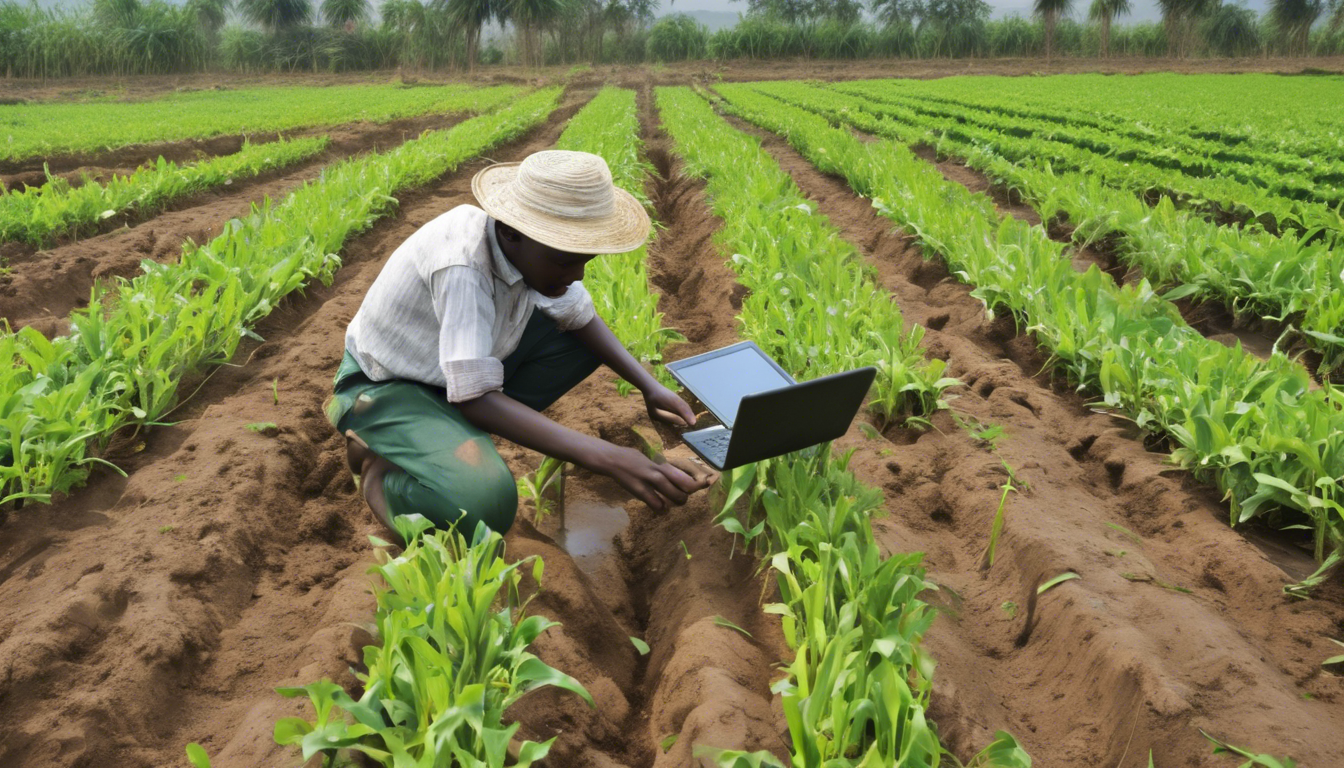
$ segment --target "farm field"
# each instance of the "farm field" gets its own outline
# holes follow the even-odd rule
[[[166,202],[40,231],[1,228],[0,312],[9,367],[0,381],[0,766],[188,765],[186,745],[198,743],[216,767],[304,765],[298,743],[423,758],[426,734],[463,751],[455,765],[710,766],[714,748],[722,765],[1238,766],[1207,737],[1310,767],[1338,765],[1344,739],[1344,593],[1338,570],[1317,570],[1344,549],[1344,404],[1334,389],[1344,360],[1344,140],[1337,116],[1344,76],[1175,74],[878,80],[843,77],[725,83],[629,69],[607,82],[389,89],[378,112],[240,123],[236,91],[187,93],[192,119],[172,134],[104,133],[96,144],[30,123],[23,151],[0,169],[6,190],[41,188],[43,160],[67,187],[132,185],[137,169],[198,168],[282,140],[302,157],[188,190]],[[867,364],[880,371],[859,420],[827,452],[786,456],[726,474],[721,486],[661,515],[628,498],[614,481],[574,468],[545,489],[543,456],[499,441],[524,500],[499,562],[490,541],[427,536],[399,557],[369,539],[383,534],[354,488],[341,439],[323,415],[347,325],[390,252],[430,218],[473,199],[469,180],[482,166],[554,147],[597,152],[659,224],[645,249],[593,262],[584,283],[620,341],[650,366],[751,338],[801,380]],[[671,450],[679,441],[605,368],[547,411],[557,422],[626,446]],[[164,106],[149,102],[56,104],[84,122]],[[294,86],[280,95],[249,87],[248,100],[323,104],[323,89]],[[335,707],[314,733],[312,700]],[[371,595],[375,566],[390,586]]]

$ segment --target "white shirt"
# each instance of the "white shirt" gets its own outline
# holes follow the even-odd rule
[[[496,241],[494,220],[476,206],[461,204],[424,225],[395,250],[367,293],[346,334],[345,346],[370,380],[407,379],[445,388],[448,402],[464,402],[503,387],[503,359],[516,349],[534,306],[549,315],[563,332],[583,327],[596,316],[591,298],[581,282],[572,283],[560,298],[548,298],[527,287],[520,272],[508,261]]]

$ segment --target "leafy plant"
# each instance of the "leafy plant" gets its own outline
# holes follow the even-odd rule
[[[546,494],[554,488],[558,498],[563,502],[564,486],[564,471],[567,464],[560,460],[548,456],[543,458],[537,470],[518,479],[517,484],[520,496],[532,502],[535,512],[535,519],[538,524],[555,511],[555,504]]]
[[[549,685],[577,694],[593,707],[593,700],[576,680],[552,668],[525,649],[554,623],[540,616],[524,616],[527,602],[519,596],[523,570],[530,562],[535,580],[541,583],[542,561],[534,557],[506,563],[502,538],[479,523],[470,543],[457,531],[434,531],[428,520],[414,514],[395,520],[408,545],[396,558],[379,549],[380,564],[371,570],[387,587],[375,587],[377,631],[382,644],[364,647],[363,695],[356,701],[330,680],[276,691],[287,697],[307,696],[314,706],[316,719],[285,718],[275,723],[275,742],[300,747],[304,761],[321,752],[329,763],[339,750],[350,750],[384,766],[467,765],[502,768],[508,759],[508,748],[519,726],[501,721],[506,709],[529,692]],[[540,743],[522,740],[512,765],[525,767],[546,756],[553,740]]]

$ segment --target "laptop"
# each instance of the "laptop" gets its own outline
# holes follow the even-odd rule
[[[874,379],[876,369],[866,367],[798,383],[753,342],[747,341],[667,364],[666,369],[710,410],[720,425],[681,434],[693,451],[717,470],[725,470],[810,447],[842,436],[848,429]]]

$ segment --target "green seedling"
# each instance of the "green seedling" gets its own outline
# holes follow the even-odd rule
[[[166,534],[171,532],[175,530],[175,526],[170,524],[166,524],[158,528],[158,533],[162,534]]]
[[[1164,589],[1185,594],[1193,594],[1192,590],[1165,581],[1155,576],[1125,572],[1118,575],[1127,580],[1132,582],[1151,583]]]
[[[692,560],[692,555],[684,541],[685,540],[680,540],[680,545],[683,550],[686,560]]]
[[[650,646],[641,639],[630,635],[629,639],[641,656],[647,655],[650,651]]]
[[[1341,556],[1339,552],[1332,552],[1314,573],[1297,583],[1285,585],[1282,590],[1285,595],[1299,599],[1309,599],[1311,591],[1322,584],[1329,577],[1330,573],[1341,561]]]
[[[1003,437],[1005,433],[1002,425],[986,424],[981,423],[974,416],[963,416],[957,413],[953,413],[953,418],[960,428],[968,434],[975,440],[986,445],[992,450],[997,450],[997,441]]]
[[[1106,525],[1110,528],[1122,534],[1134,542],[1135,544],[1142,545],[1142,538],[1131,530],[1123,526],[1111,522],[1107,522]]]
[[[539,526],[550,514],[561,511],[561,524],[563,528],[564,478],[565,469],[568,464],[552,457],[544,457],[537,470],[518,479],[517,484],[520,497],[532,502],[535,512],[535,521]]]
[[[1036,594],[1041,595],[1060,584],[1073,579],[1080,579],[1079,575],[1073,572],[1065,572],[1041,584],[1037,587]]]
[[[186,480],[188,476],[184,473],[179,473],[172,478],[173,482],[182,482]]]
[[[1344,670],[1334,668],[1344,665],[1344,655],[1338,655],[1327,659],[1322,662],[1322,666],[1331,671],[1337,673]],[[1326,638],[1335,644],[1344,647],[1344,642],[1331,638]]]
[[[274,377],[272,383],[273,405],[277,406],[279,405],[278,390],[278,377]]]
[[[186,756],[194,768],[211,768],[211,761],[206,750],[197,743],[193,742],[186,745]]]
[[[660,740],[659,744],[661,751],[665,754],[673,747],[678,739],[678,733],[672,733],[665,736]]]
[[[989,544],[981,563],[980,570],[984,571],[992,567],[997,547],[998,541],[1004,527],[1006,502],[1009,493],[1017,490],[1010,481],[1001,485],[1002,491],[999,503],[992,524]]]
[[[719,615],[713,616],[713,623],[717,626],[728,628],[736,631],[749,638],[753,637],[750,632]]]
[[[273,422],[257,422],[244,425],[247,430],[257,433],[272,433],[278,430],[278,425]]]
[[[860,431],[867,440],[875,440],[882,439],[882,434],[872,425],[866,422],[860,422],[859,427]]]
[[[1010,620],[1015,618],[1018,610],[1018,605],[1013,601],[1006,601],[1001,604],[1001,608]]]
[[[1232,754],[1242,757],[1249,758],[1246,762],[1241,764],[1238,768],[1297,768],[1294,760],[1288,757],[1277,758],[1264,754],[1254,754],[1244,749],[1228,744],[1217,739],[1200,729],[1200,734],[1214,745],[1213,754]]]
[[[1112,557],[1118,558],[1122,558],[1127,555],[1127,551],[1122,549],[1117,549],[1115,550],[1104,550],[1105,554]]]

